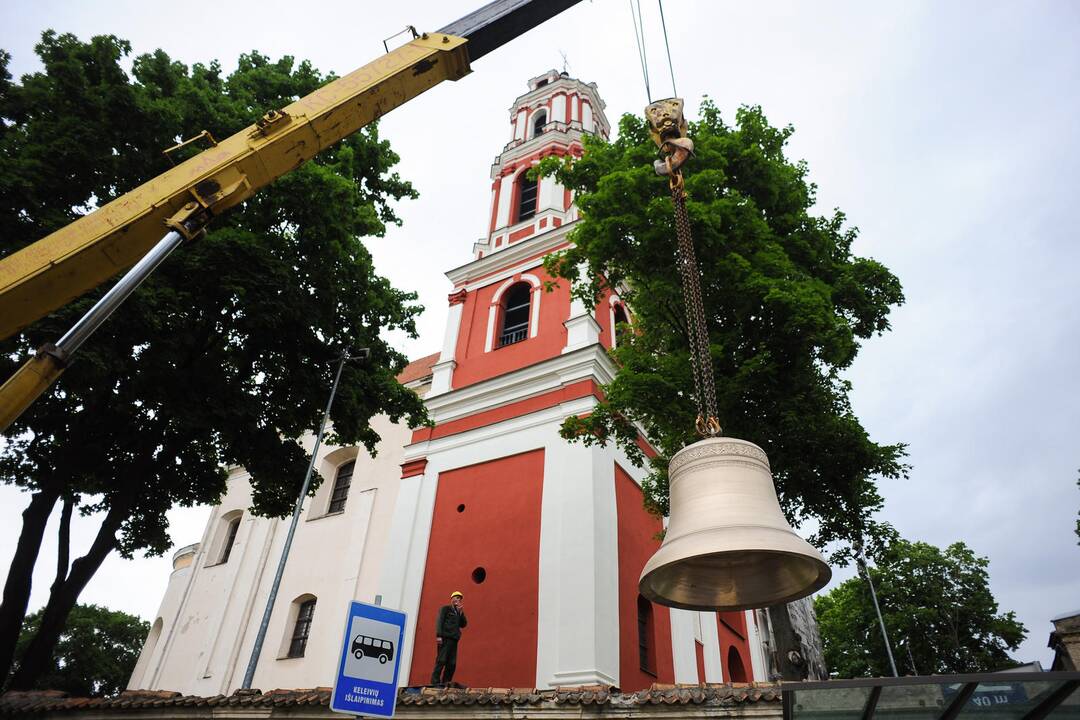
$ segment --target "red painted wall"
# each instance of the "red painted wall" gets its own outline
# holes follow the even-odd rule
[[[455,389],[497,376],[559,355],[566,344],[566,330],[563,324],[570,312],[570,298],[568,284],[564,281],[552,292],[542,292],[538,335],[504,347],[496,347],[499,319],[497,313],[494,348],[485,354],[489,308],[496,292],[504,283],[500,280],[468,294],[463,312],[456,353],[457,366],[454,372],[452,384]],[[551,278],[540,266],[527,271],[540,279],[541,283]]]
[[[620,688],[626,692],[647,688],[654,682],[670,683],[674,681],[669,610],[665,607],[653,604],[655,655],[658,668],[655,676],[641,670],[639,664],[637,611],[638,581],[643,565],[661,544],[653,537],[663,528],[660,519],[648,513],[643,507],[641,490],[625,470],[616,464],[614,469],[618,527],[619,622],[620,630]]]
[[[717,623],[723,670],[723,677],[725,682],[748,682],[753,680],[750,659],[748,636],[744,612],[739,611],[717,613]],[[732,652],[737,655],[744,671],[744,677],[733,677],[731,657]]]
[[[460,640],[455,681],[473,687],[535,687],[536,676],[539,535],[544,454],[543,449],[440,473],[418,617],[410,684],[421,685],[429,683],[436,653],[434,628],[439,608],[449,602],[449,593],[460,589],[465,595],[465,611],[469,623]],[[480,566],[487,572],[483,583],[473,582],[472,573]]]

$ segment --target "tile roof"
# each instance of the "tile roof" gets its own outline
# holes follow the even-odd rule
[[[772,683],[674,685],[654,684],[651,688],[633,693],[621,693],[618,688],[603,685],[565,687],[543,690],[531,688],[404,688],[399,691],[398,707],[416,706],[422,713],[421,706],[609,706],[622,709],[651,705],[693,705],[726,706],[763,702],[779,704],[781,699],[780,685]],[[0,716],[25,716],[34,714],[85,711],[111,711],[110,715],[120,716],[126,711],[165,708],[229,708],[328,707],[332,688],[319,687],[310,689],[238,690],[232,694],[207,697],[185,695],[169,691],[126,691],[114,698],[72,698],[62,691],[9,691],[0,697]]]
[[[442,352],[437,352],[430,355],[411,361],[402,371],[397,377],[398,382],[402,384],[407,384],[431,375],[432,373],[432,367],[437,361]]]

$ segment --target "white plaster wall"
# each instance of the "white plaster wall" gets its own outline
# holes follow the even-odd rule
[[[160,618],[162,622],[161,630],[152,647],[144,644],[140,657],[128,684],[128,689],[144,689],[149,687],[164,655],[166,645],[170,636],[176,629],[178,613],[188,590],[190,581],[195,568],[193,564],[174,571],[170,574],[167,587],[161,603],[152,621],[151,626]],[[196,561],[200,557],[197,550]]]
[[[586,132],[594,132],[593,116],[591,104],[587,100],[582,103],[582,129]]]
[[[221,504],[212,509],[200,543],[200,549],[188,569],[189,583],[177,602],[173,621],[164,623],[159,657],[155,659],[141,683],[144,687],[181,690],[201,694],[217,694],[218,690],[214,670],[214,659],[228,654],[227,642],[219,639],[219,630],[227,617],[236,620],[236,607],[243,607],[250,595],[251,577],[256,564],[252,559],[252,547],[257,552],[270,528],[266,521],[257,521],[245,512],[234,542],[229,562],[224,564],[214,563],[220,552],[221,517],[234,510],[246,508],[250,503],[250,492],[246,475],[241,470],[230,473],[226,494]]]
[[[264,689],[307,687],[331,684],[348,603],[354,599],[372,602],[386,547],[392,509],[396,500],[403,449],[412,432],[381,417],[373,422],[382,439],[374,459],[361,450],[358,456],[344,513],[325,515],[334,468],[354,454],[355,450],[324,446],[319,453],[318,466],[328,480],[304,506],[252,686]],[[174,633],[163,646],[161,660],[144,686],[204,695],[232,692],[241,684],[287,529],[288,520],[270,520],[249,515],[250,489],[246,472],[234,471],[223,503],[213,509],[201,547],[211,547],[220,516],[239,507],[246,511],[228,563],[206,566],[207,553],[200,552],[191,566],[191,588],[178,610]],[[283,640],[293,629],[286,626],[292,599],[307,592],[318,597],[311,632],[304,658],[282,658]],[[166,592],[167,603],[177,594]]]

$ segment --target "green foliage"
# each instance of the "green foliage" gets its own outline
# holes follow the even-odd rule
[[[1026,629],[1013,612],[1001,613],[988,585],[988,559],[976,556],[962,541],[943,550],[929,544],[896,539],[877,558],[877,566],[869,568],[900,674],[970,673],[1000,670],[1017,664],[1006,651],[1016,649],[1026,636]],[[851,578],[815,600],[815,610],[824,646],[827,668],[838,677],[891,675],[878,621],[865,577]]]
[[[40,689],[62,690],[74,697],[109,696],[118,694],[125,688],[137,662],[143,644],[151,625],[135,616],[96,605],[79,604],[72,610],[65,629],[56,645],[48,671],[39,678],[36,687]],[[36,633],[42,617],[42,610],[26,617],[16,648],[17,655],[21,655]]]
[[[361,237],[383,235],[387,223],[399,223],[391,202],[417,195],[392,169],[399,159],[373,125],[284,177],[251,201],[213,222],[207,237],[179,248],[85,346],[55,388],[18,421],[0,459],[0,480],[31,490],[60,483],[66,496],[81,498],[83,512],[123,507],[125,516],[117,548],[127,557],[137,550],[162,554],[169,546],[165,513],[171,506],[217,502],[225,488],[225,466],[240,464],[252,472],[254,511],[279,517],[292,509],[308,456],[297,440],[319,420],[343,345],[370,348],[370,362],[347,364],[331,417],[338,442],[374,447],[379,438],[368,421],[379,412],[415,426],[427,420],[419,398],[394,380],[407,359],[380,339],[384,330],[398,328],[414,334],[415,294],[397,290],[376,273]],[[241,57],[237,71],[225,77],[217,63],[187,67],[159,51],[135,58],[130,76],[121,68],[130,44],[108,35],[86,41],[46,31],[36,49],[45,68],[12,84],[6,71],[7,55],[0,61],[0,254],[9,254],[170,167],[161,150],[207,129],[219,139],[244,128],[265,112],[312,92],[329,78],[287,56],[275,62],[255,52]],[[0,346],[0,373],[6,377],[40,344],[58,339],[104,290],[81,297]]]
[[[888,313],[904,299],[899,281],[881,263],[851,254],[857,232],[839,210],[824,218],[812,214],[816,187],[807,180],[807,166],[787,160],[783,148],[794,130],[771,127],[759,107],[742,107],[731,127],[708,99],[690,128],[696,154],[684,167],[690,219],[702,284],[721,423],[726,434],[756,442],[768,453],[783,507],[793,525],[812,518],[816,527],[813,542],[853,541],[879,531],[870,516],[882,503],[873,478],[904,476],[903,445],[879,445],[871,440],[852,411],[843,371],[851,365],[862,341],[889,328]],[[606,287],[618,288],[632,310],[633,329],[612,353],[620,368],[594,415],[567,420],[562,434],[589,443],[615,441],[639,462],[635,422],[661,452],[646,483],[647,503],[659,513],[667,510],[666,458],[695,439],[695,408],[681,285],[675,262],[674,209],[666,181],[652,170],[656,149],[641,118],[623,116],[616,142],[586,136],[584,157],[570,164],[549,157],[540,168],[576,191],[582,219],[573,232],[574,248],[548,259],[547,269],[572,283],[577,296],[593,299]],[[578,272],[585,265],[591,282]]]

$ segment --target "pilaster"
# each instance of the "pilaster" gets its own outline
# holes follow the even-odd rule
[[[595,319],[593,309],[587,307],[581,299],[573,297],[571,301],[570,317],[563,323],[567,330],[567,343],[562,352],[565,354],[589,345],[598,344],[600,340],[601,327]],[[587,277],[587,267],[582,267],[578,269],[583,273],[583,277]]]
[[[701,682],[718,683],[723,682],[723,662],[717,623],[717,614],[713,612],[699,612],[701,631],[701,638],[703,646],[704,671],[705,677],[700,679]]]
[[[560,442],[549,447],[546,455],[541,524],[539,633],[537,652],[537,688],[590,684],[618,684],[619,656],[617,526],[613,457],[607,449]]]
[[[695,646],[693,611],[671,608],[670,615],[674,677],[675,683],[698,683],[697,664]]]

